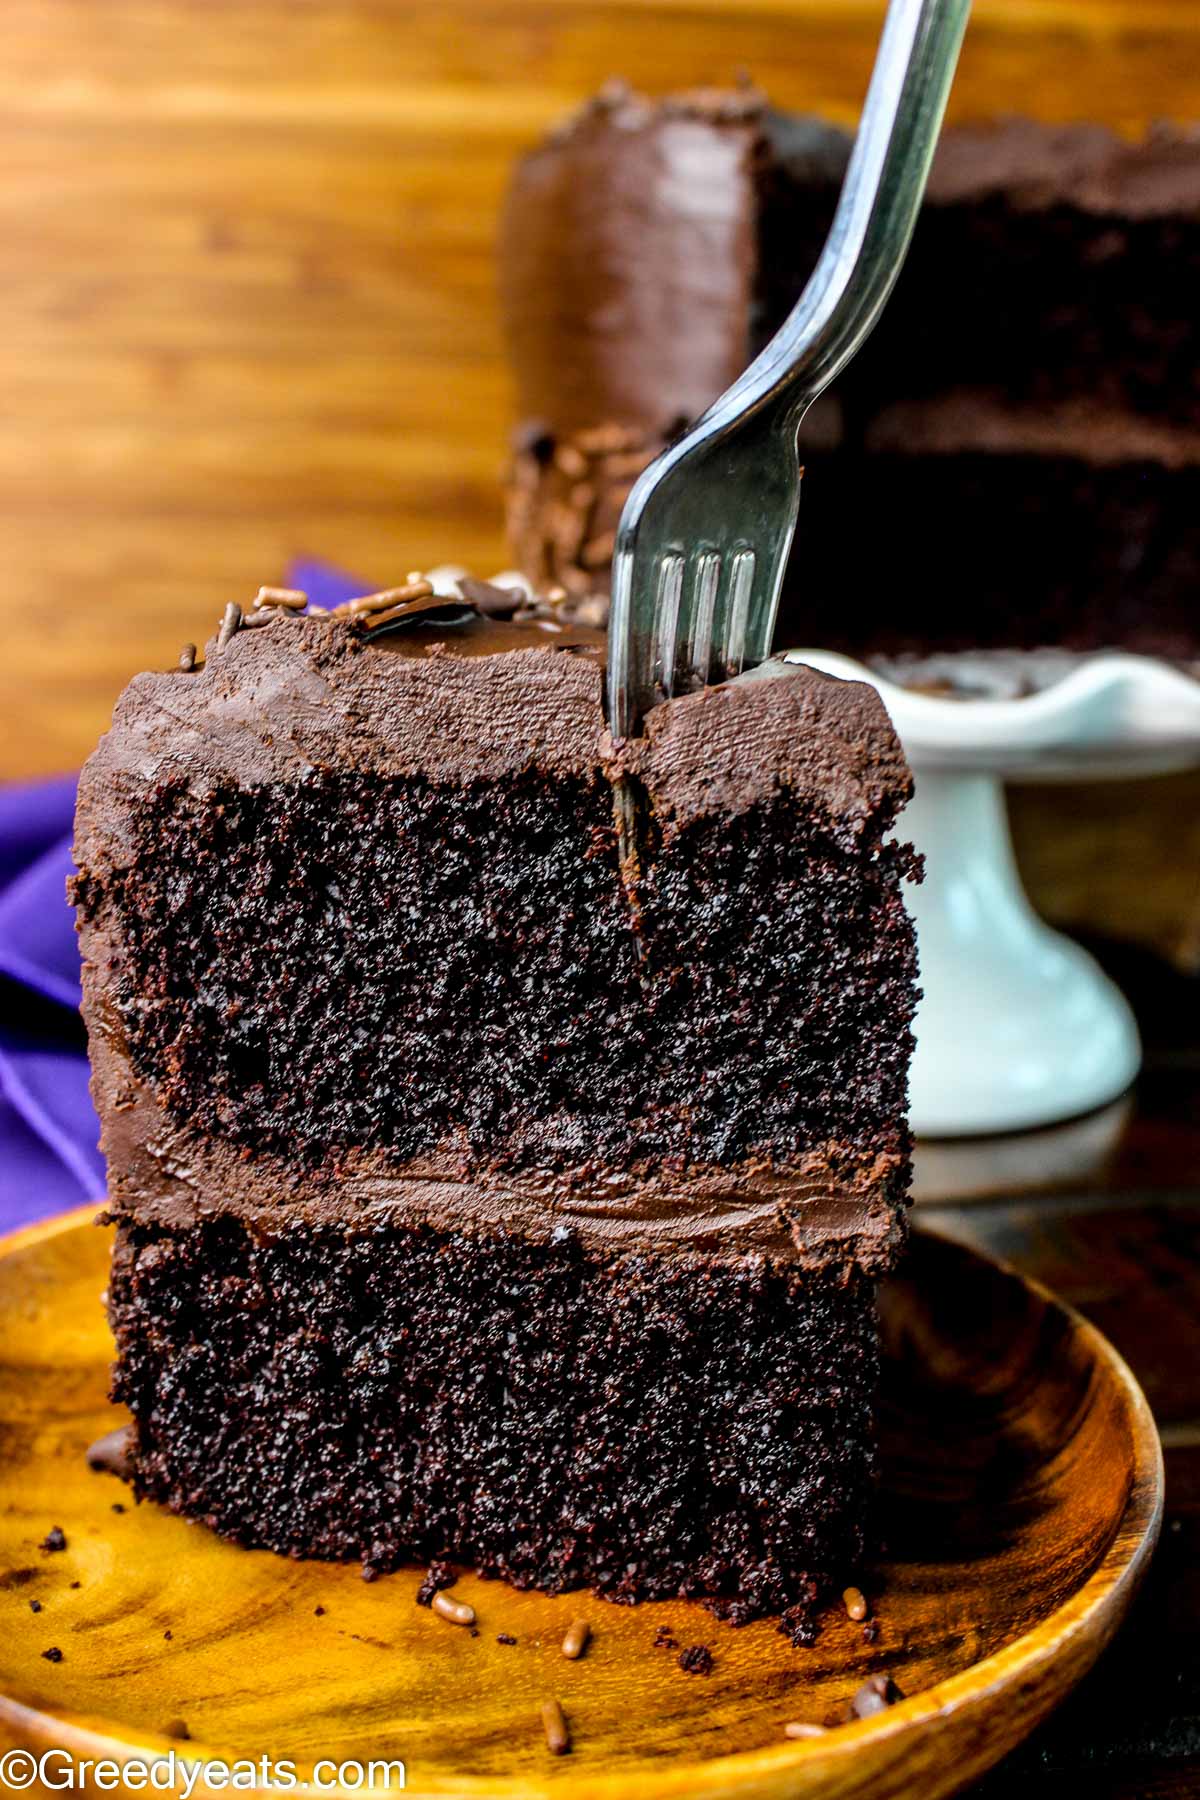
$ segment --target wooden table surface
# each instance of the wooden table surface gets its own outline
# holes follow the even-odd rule
[[[1132,1104],[1072,1127],[956,1149],[949,1167],[944,1146],[924,1146],[918,1153],[918,1215],[926,1224],[1010,1261],[1048,1285],[1095,1322],[1125,1356],[1152,1404],[1163,1441],[1167,1475],[1166,1523],[1150,1576],[1130,1619],[1096,1670],[1058,1714],[971,1795],[976,1800],[1139,1800],[1200,1795],[1200,983],[1130,950],[1093,944],[1134,1001],[1147,1046],[1147,1064]]]

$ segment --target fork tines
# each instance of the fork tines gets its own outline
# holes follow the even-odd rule
[[[650,675],[652,686],[664,697],[739,673],[744,663],[747,624],[756,560],[752,549],[741,547],[725,563],[727,578],[722,585],[723,559],[721,553],[710,548],[701,549],[688,558],[674,551],[661,557],[656,579],[656,627],[653,640],[659,646]],[[718,646],[719,667],[712,668],[713,647]],[[722,629],[718,632],[718,617],[722,617]]]

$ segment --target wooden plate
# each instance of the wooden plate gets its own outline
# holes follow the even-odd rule
[[[105,1279],[107,1235],[78,1213],[0,1244],[0,1738],[23,1747],[65,1746],[79,1755],[164,1754],[188,1730],[188,1755],[292,1758],[304,1771],[319,1758],[404,1759],[410,1793],[617,1796],[942,1796],[966,1784],[1024,1736],[1089,1668],[1126,1610],[1160,1528],[1162,1477],[1158,1440],[1144,1397],[1101,1334],[1043,1290],[951,1243],[919,1233],[902,1274],[887,1285],[884,1522],[890,1549],[868,1585],[881,1632],[874,1645],[837,1609],[813,1649],[793,1650],[768,1620],[737,1631],[684,1602],[620,1608],[583,1595],[552,1599],[465,1577],[455,1591],[478,1608],[478,1637],[415,1605],[412,1570],[364,1585],[356,1570],[247,1553],[156,1509],[131,1505],[116,1479],[87,1470],[84,1449],[114,1421],[104,1398],[110,1346],[98,1298]],[[873,1671],[888,1671],[907,1697],[889,1711],[807,1741],[785,1739],[785,1721],[828,1721]],[[539,1707],[557,1695],[571,1725],[574,1754],[556,1760],[545,1748]],[[687,1674],[654,1637],[664,1625],[679,1645],[707,1644],[714,1659],[709,1676]],[[558,1649],[567,1623],[582,1611],[595,1632],[586,1656],[568,1663]],[[58,1554],[38,1546],[54,1525],[69,1541]]]

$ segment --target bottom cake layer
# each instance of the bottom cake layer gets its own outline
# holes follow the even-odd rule
[[[879,1357],[873,1284],[857,1274],[809,1276],[750,1257],[733,1261],[587,1254],[567,1232],[540,1246],[504,1236],[474,1239],[388,1225],[356,1234],[296,1228],[263,1242],[225,1218],[178,1232],[122,1224],[115,1248],[108,1303],[119,1355],[112,1394],[135,1415],[132,1477],[137,1491],[242,1543],[296,1556],[363,1561],[366,1573],[443,1557],[548,1593],[585,1585],[615,1601],[688,1596],[735,1622],[778,1612],[795,1641],[808,1641],[822,1591],[845,1585],[859,1563],[873,1480],[872,1409]]]

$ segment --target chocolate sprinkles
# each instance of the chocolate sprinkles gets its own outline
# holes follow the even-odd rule
[[[557,634],[568,628],[584,626],[604,630],[610,603],[604,594],[571,594],[564,586],[554,586],[542,594],[531,594],[525,584],[511,585],[461,575],[446,592],[438,592],[427,575],[412,570],[402,584],[355,597],[329,609],[312,606],[310,615],[338,619],[369,640],[397,631],[432,628],[456,631],[478,618],[528,623]],[[226,606],[219,625],[215,649],[222,652],[238,630],[259,628],[285,613],[298,618],[311,604],[304,590],[261,585],[247,610],[230,601]],[[195,645],[185,645],[179,659],[179,669],[189,673],[200,667]]]
[[[438,592],[428,577],[414,570],[402,584],[355,597],[328,610],[315,608],[320,615],[338,619],[370,639],[398,630],[430,628],[457,630],[477,618],[535,624],[545,631],[557,633],[568,627],[606,628],[609,603],[606,595],[591,593],[575,598],[559,585],[540,595],[532,595],[524,584],[511,586],[466,575],[457,578],[447,592]],[[284,590],[261,590],[265,594]]]
[[[561,1705],[557,1698],[550,1698],[543,1703],[541,1711],[544,1731],[547,1747],[553,1755],[560,1756],[569,1754],[571,1750],[571,1739],[566,1719]]]
[[[335,610],[353,617],[383,612],[407,603],[435,597],[435,591],[431,583],[422,576],[410,577],[405,584],[354,598]]]
[[[869,1610],[867,1600],[859,1588],[852,1586],[845,1589],[842,1597],[844,1606],[848,1617],[851,1621],[860,1623],[866,1619]]]
[[[242,608],[235,601],[230,601],[226,606],[219,629],[216,646],[217,651],[223,651],[242,625]]]
[[[429,1607],[435,1594],[440,1590],[450,1587],[456,1582],[457,1576],[452,1566],[446,1562],[438,1560],[430,1565],[415,1594],[416,1605]]]
[[[252,609],[256,611],[264,609],[280,609],[296,611],[303,611],[308,603],[308,594],[302,590],[261,585],[252,603]]]
[[[434,1594],[430,1603],[431,1610],[450,1623],[461,1626],[474,1626],[476,1618],[475,1610],[467,1603],[455,1600],[448,1592],[440,1590]]]

